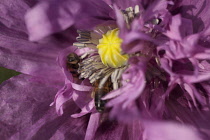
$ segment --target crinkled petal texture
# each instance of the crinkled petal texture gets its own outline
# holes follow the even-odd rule
[[[120,37],[124,40],[122,48],[125,53],[132,53],[140,51],[146,54],[151,51],[147,48],[157,46],[157,58],[160,58],[161,66],[168,74],[164,73],[166,77],[167,84],[165,85],[168,89],[166,91],[161,89],[164,94],[160,94],[159,100],[162,104],[154,103],[149,103],[152,104],[158,104],[157,108],[161,108],[161,115],[162,115],[167,104],[165,104],[165,100],[174,88],[182,88],[179,92],[183,94],[185,100],[187,100],[186,106],[192,109],[199,106],[205,107],[209,101],[209,96],[203,95],[207,93],[198,88],[196,84],[210,79],[208,65],[202,66],[202,62],[206,61],[209,57],[209,29],[208,24],[209,20],[206,17],[208,9],[205,5],[210,3],[205,1],[200,2],[190,1],[181,1],[182,5],[184,3],[192,4],[196,3],[200,4],[194,6],[200,9],[195,13],[194,9],[193,12],[187,7],[188,13],[184,13],[185,6],[175,10],[178,11],[171,11],[170,6],[176,5],[176,3],[170,3],[167,1],[156,1],[152,3],[144,9],[143,17],[140,16],[138,20],[134,20],[130,28],[127,28],[123,17],[119,10],[118,1],[106,1],[109,3],[115,2],[114,8],[116,15],[118,25],[120,29]],[[133,89],[129,85],[129,81],[125,85],[130,88],[125,89],[124,85],[118,90],[112,92],[103,99],[108,99],[115,98],[108,102],[107,106],[112,107],[111,115],[116,116],[120,119],[125,120],[128,115],[138,116],[137,110],[135,106],[136,100],[135,96],[136,94],[139,98],[141,94],[138,89],[144,85],[143,82],[138,81],[138,87],[135,87],[136,91],[132,94]],[[153,39],[158,34],[153,34],[149,31],[145,33],[145,26],[149,28],[151,27],[147,23],[153,18],[161,19],[161,24],[151,28],[157,30],[160,34],[164,34],[160,41]],[[192,17],[198,18],[202,21],[202,25],[197,26],[200,29],[195,29],[197,23],[197,19],[195,22]],[[135,103],[129,102],[134,96]],[[140,79],[139,73],[135,72],[137,77]],[[180,11],[181,8],[181,12],[179,15],[175,12]],[[127,70],[129,71],[132,66],[129,66]],[[149,33],[155,36],[148,36]],[[164,55],[161,55],[161,51],[163,51]],[[151,105],[146,106],[151,109]],[[141,74],[145,75],[144,70]],[[130,108],[125,111],[126,107]],[[161,91],[154,91],[158,93]],[[120,113],[124,110],[124,113]],[[178,119],[182,121],[182,118]],[[139,101],[141,102],[146,103],[143,101]],[[201,13],[198,12],[200,10]],[[201,30],[201,26],[203,25]],[[204,32],[197,32],[202,31]]]
[[[58,52],[61,49],[55,47],[55,44],[45,43],[37,43],[39,44],[32,43],[27,40],[27,35],[23,33],[15,31],[5,27],[4,25],[0,25],[0,31],[1,29],[0,36],[0,65],[7,68],[16,70],[17,71],[27,74],[44,78],[55,81],[63,83],[63,77],[62,72],[59,68],[57,64],[56,59]]]
[[[68,139],[76,140],[84,139],[88,118],[84,117],[77,119],[73,119],[69,116],[79,110],[71,100],[66,107],[65,112],[62,116],[58,117],[55,113],[54,109],[48,106],[53,98],[58,88],[53,87],[50,83],[41,79],[21,74],[5,82],[1,87],[0,97],[4,100],[0,103],[1,107],[1,124],[0,126],[2,130],[0,134],[2,139],[37,139],[57,139],[61,140]],[[95,133],[95,139],[101,140],[106,139],[117,139],[121,140],[132,139],[142,139],[143,128],[141,127],[141,123],[135,121],[129,125],[119,124],[118,123],[106,120],[98,126],[93,126],[97,124],[98,115],[96,114],[90,122],[92,126],[88,127],[93,133],[86,133],[86,139],[90,139],[94,138],[91,135]],[[150,122],[143,124],[145,128],[144,137],[150,140],[158,138],[162,140],[175,139],[178,135],[180,139],[185,138],[192,138],[196,140],[199,140],[199,137],[194,129],[187,127],[169,123]],[[154,133],[158,131],[160,133]]]
[[[202,139],[207,140],[210,138],[210,124],[208,120],[210,119],[210,112],[209,108],[205,108],[202,110],[191,109],[188,101],[185,97],[187,95],[182,95],[185,93],[183,93],[176,89],[177,90],[173,90],[171,95],[167,101],[166,99],[165,113],[167,114],[164,116],[167,116],[166,119],[171,120],[175,120],[181,123],[182,124],[184,123],[190,126],[192,126],[196,128],[198,130],[199,134],[202,138]],[[207,89],[209,90],[209,84],[203,83],[201,87],[201,85],[197,85],[198,89],[203,88],[201,89],[207,90]],[[209,91],[208,92],[209,95]]]
[[[27,32],[24,21],[24,16],[26,12],[29,8],[29,6],[33,6],[35,4],[36,0],[30,0],[30,2],[26,0],[25,1],[21,0],[1,0],[0,5],[1,5],[0,8],[1,13],[0,14],[0,20],[2,24],[3,24],[9,28],[20,31]]]
[[[93,0],[86,1],[82,0],[72,1],[74,0],[52,0],[50,1],[45,1],[41,2],[33,8],[27,13],[25,18],[30,37],[30,40],[34,40],[32,41],[38,40],[51,34],[57,32],[64,30],[74,25],[75,26],[81,29],[83,28],[90,29],[96,25],[100,24],[108,20],[112,20],[112,19],[109,15],[111,8],[105,3],[103,1]]]
[[[59,117],[55,112],[54,108],[49,106],[53,99],[57,90],[52,84],[45,80],[39,78],[35,78],[27,75],[22,74],[12,78],[5,82],[1,85],[0,96],[1,100],[0,107],[0,120],[1,118],[0,125],[1,132],[0,135],[1,139],[31,139],[35,140],[40,139],[57,139],[61,140],[68,139],[84,139],[86,127],[87,127],[87,119],[85,117],[78,119],[74,119],[69,116],[78,111],[78,107],[71,101],[69,101],[68,106],[66,110],[64,115]],[[70,107],[72,109],[67,109]]]
[[[181,13],[183,17],[190,19],[193,21],[193,30],[195,33],[206,29],[207,25],[208,27],[210,23],[209,17],[208,19],[208,14],[210,11],[209,7],[210,5],[210,1],[206,0],[199,0],[201,1],[193,0],[182,0],[178,3],[176,4],[180,7],[176,10]]]
[[[128,124],[122,123],[122,122],[120,123],[115,120],[111,120],[106,117],[109,114],[103,113],[105,114],[96,113],[92,113],[88,126],[86,134],[85,140],[93,140],[91,139],[98,140],[105,140],[109,139],[118,140],[142,140],[143,132],[144,131],[143,126],[141,121],[132,121]]]
[[[0,8],[2,9],[0,15],[0,56],[0,66],[15,70],[23,73],[44,78],[54,81],[58,81],[58,85],[63,83],[64,78],[62,72],[59,68],[56,61],[57,56],[59,51],[63,49],[73,42],[71,38],[65,39],[65,34],[59,34],[55,36],[45,39],[38,43],[33,43],[28,41],[28,37],[23,17],[24,17],[25,13],[29,8],[29,4],[31,7],[35,1],[29,1],[16,0],[14,1],[1,1],[1,5]],[[73,35],[75,41],[75,35],[74,37],[75,30],[69,30]],[[63,37],[64,39],[59,39]]]
[[[1,11],[0,28],[0,51],[1,66],[19,71],[28,75],[20,75],[12,78],[3,84],[0,91],[1,102],[0,115],[1,138],[6,139],[57,139],[61,140],[66,139],[82,139],[91,140],[95,138],[100,140],[107,139],[143,139],[147,140],[190,139],[195,140],[208,139],[210,135],[209,130],[209,122],[204,121],[209,119],[209,109],[202,106],[204,102],[203,98],[209,96],[209,84],[205,80],[210,78],[208,61],[203,61],[203,59],[209,59],[209,53],[208,46],[203,47],[198,38],[202,38],[207,39],[210,30],[200,33],[197,32],[207,28],[208,22],[207,14],[209,2],[205,1],[198,2],[185,0],[180,2],[182,4],[198,4],[196,8],[201,9],[192,14],[183,7],[177,10],[181,10],[181,15],[189,19],[199,19],[195,23],[185,19],[178,15],[172,16],[177,13],[172,11],[171,16],[167,9],[169,2],[164,0],[148,1],[142,1],[140,7],[144,15],[133,21],[130,29],[127,28],[122,15],[119,10],[132,6],[140,1],[134,0],[131,1],[127,0],[105,0],[105,2],[96,0],[91,0],[87,1],[83,0],[57,0],[43,1],[30,10],[25,17],[30,36],[30,40],[36,41],[54,33],[67,29],[73,32],[74,38],[75,28],[84,29],[90,29],[99,24],[105,24],[105,21],[111,21],[115,17],[111,15],[113,11],[106,3],[111,4],[116,12],[117,23],[120,29],[120,37],[125,40],[122,49],[127,53],[131,53],[141,51],[150,52],[149,46],[158,45],[158,51],[165,51],[164,56],[160,56],[161,66],[168,74],[168,90],[165,91],[161,88],[153,91],[154,96],[148,99],[145,94],[149,93],[144,89],[148,87],[146,81],[147,60],[140,57],[135,57],[130,59],[128,68],[123,75],[122,80],[123,84],[121,88],[108,94],[104,99],[112,99],[107,104],[108,107],[112,107],[110,114],[112,118],[116,118],[122,122],[119,122],[107,120],[107,116],[103,118],[103,114],[96,113],[90,93],[91,87],[87,81],[75,80],[67,69],[66,62],[66,57],[68,53],[76,51],[72,47],[61,52],[58,58],[59,66],[56,63],[56,58],[60,50],[69,46],[70,41],[66,44],[52,38],[46,38],[38,43],[32,43],[27,41],[26,27],[23,22],[23,15],[29,7],[26,3],[20,0],[14,1],[14,6],[11,3],[4,0],[0,7]],[[151,28],[156,29],[164,34],[164,39],[160,41],[156,40],[151,36],[145,33],[145,25],[152,18],[158,18],[162,20],[161,24],[154,27],[147,26],[149,30]],[[174,120],[181,123],[190,125],[184,126],[169,122],[153,122],[142,120],[142,116],[149,116],[155,114],[160,114],[160,119]],[[57,112],[64,115],[58,116],[55,114],[54,109],[49,107],[53,97],[65,80],[65,85],[57,94],[55,100],[55,104]],[[195,111],[193,106],[197,104],[202,107],[203,111]],[[171,99],[173,92],[183,97]],[[165,98],[162,93],[166,95],[170,94],[169,99]],[[75,53],[82,54],[86,51],[82,50]],[[12,5],[16,11],[9,10]],[[180,92],[175,92],[177,88],[180,88]],[[130,124],[123,124],[123,122],[130,122]],[[144,103],[143,98],[148,100]],[[87,114],[91,113],[90,118]],[[206,93],[201,96],[200,93]],[[200,85],[200,81],[204,82]],[[159,108],[160,112],[156,112]],[[196,25],[199,25],[197,30]],[[184,24],[188,26],[181,26]]]
[[[160,60],[161,66],[170,76],[170,81],[168,85],[168,91],[166,91],[167,95],[177,84],[181,86],[180,87],[184,89],[183,92],[187,92],[191,97],[196,106],[195,98],[202,104],[206,104],[206,102],[202,96],[193,84],[201,82],[210,79],[209,70],[204,71],[205,67],[201,68],[200,63],[204,60],[209,60],[209,55],[210,49],[204,46],[200,43],[202,39],[202,33],[193,34],[192,29],[192,23],[190,20],[182,18],[179,14],[172,17],[171,23],[169,26],[169,30],[164,33],[171,39],[164,44],[157,47],[158,51],[165,51],[165,53]],[[183,27],[187,27],[183,29]]]
[[[164,0],[156,0],[154,1],[149,1],[148,3],[150,4],[146,4],[147,2],[141,2],[141,4],[139,4],[140,10],[139,16],[138,17],[134,19],[129,28],[127,26],[124,19],[122,14],[119,11],[118,7],[114,6],[115,13],[117,18],[116,18],[118,25],[120,29],[120,36],[123,40],[122,48],[124,52],[129,53],[134,53],[140,51],[145,51],[146,54],[148,52],[152,42],[155,44],[159,44],[164,42],[166,40],[162,39],[155,39],[153,35],[149,34],[149,30],[154,29],[158,31],[160,30],[161,31],[165,30],[165,26],[168,25],[171,16],[167,8],[168,5],[173,4],[169,2]],[[160,19],[161,21],[160,25],[155,25],[151,23],[151,20],[155,18]]]

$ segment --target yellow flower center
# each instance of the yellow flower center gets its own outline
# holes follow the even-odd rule
[[[119,29],[109,30],[106,34],[104,34],[102,39],[99,40],[99,44],[97,46],[99,54],[101,58],[103,64],[110,67],[115,68],[121,67],[125,65],[127,63],[128,59],[128,55],[122,55],[121,52],[121,45],[123,40],[122,39],[118,37]]]

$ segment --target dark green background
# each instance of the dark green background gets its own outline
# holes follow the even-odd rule
[[[20,74],[21,73],[12,70],[1,67],[0,68],[0,84],[4,81],[16,75]]]

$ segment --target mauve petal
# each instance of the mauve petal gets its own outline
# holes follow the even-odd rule
[[[171,20],[172,20],[169,26],[169,30],[167,30],[164,34],[170,38],[170,39],[175,40],[181,41],[183,38],[189,35],[193,34],[192,23],[192,21],[188,19],[184,18],[182,18],[180,14],[173,16]]]
[[[162,41],[160,41],[158,40],[153,38],[150,34],[145,33],[144,29],[145,30],[148,30],[149,33],[149,28],[146,28],[146,25],[150,23],[152,18],[159,18],[159,16],[161,16],[165,17],[167,12],[167,9],[166,9],[169,2],[162,0],[160,1],[156,0],[156,1],[149,5],[150,6],[145,9],[147,10],[142,9],[141,5],[139,5],[140,7],[140,13],[144,13],[139,17],[137,15],[137,18],[132,21],[130,29],[128,29],[123,18],[122,14],[115,8],[115,12],[117,17],[117,22],[120,29],[120,36],[123,40],[122,48],[124,52],[129,53],[133,53],[147,49],[151,42],[157,45],[158,44]],[[166,22],[164,18],[164,20],[160,19],[164,22]],[[152,30],[154,27],[150,29]]]
[[[93,100],[93,98],[92,98],[90,93],[92,93],[90,91],[86,92],[82,91],[75,91],[75,94],[73,95],[73,99],[77,105],[81,108],[84,108],[87,104]]]
[[[119,122],[112,120],[108,120],[109,119],[102,121],[102,122],[99,126],[97,131],[96,132],[95,136],[95,140],[105,140],[109,139],[114,140],[142,140],[142,136],[143,130],[142,125],[140,121],[136,121],[134,120],[129,123],[130,124],[126,124],[123,122]]]
[[[144,125],[145,129],[143,137],[144,137],[144,140],[202,140],[200,136],[199,135],[198,131],[197,131],[190,126],[187,126],[170,122],[145,122]]]
[[[57,59],[58,64],[64,75],[67,83],[69,83],[69,81],[73,82],[73,78],[72,74],[68,71],[67,66],[67,57],[69,53],[74,52],[75,52],[76,48],[77,47],[72,46],[67,48],[59,52]]]
[[[92,140],[94,138],[95,134],[96,131],[99,125],[100,113],[92,113],[90,117],[90,118],[87,129],[85,137],[85,140]]]
[[[172,40],[166,43],[165,45],[161,46],[158,47],[158,50],[166,50],[165,57],[169,57],[171,59],[175,59],[175,60],[187,58],[192,62],[196,62],[196,59],[210,59],[208,56],[210,52],[209,50],[203,47],[198,45],[197,43],[200,36],[197,34],[193,34],[195,35],[191,35],[185,38],[181,41],[178,41]]]
[[[145,66],[147,62],[148,61],[144,58],[140,57],[132,57],[134,58],[130,58],[129,63],[130,64],[126,71],[123,73],[122,78],[122,87],[117,90],[115,90],[106,95],[103,99],[112,99],[107,102],[107,107],[113,107],[110,114],[111,118],[117,118],[120,120],[131,121],[129,120],[135,119],[139,117],[139,112],[135,102],[141,95],[146,85],[144,71],[145,73]]]
[[[111,11],[111,8],[106,4],[102,1],[88,0],[90,1],[77,0],[79,1],[67,0],[58,1],[56,0],[53,0],[49,1],[43,1],[38,4],[27,13],[25,17],[27,26],[30,36],[30,40],[34,40],[32,41],[38,40],[53,33],[61,31],[66,29],[74,24],[80,28],[91,28],[98,24],[99,24],[107,20],[112,20],[109,16],[109,12]]]
[[[123,85],[120,89],[113,91],[106,96],[105,97],[104,99],[109,99],[115,97],[116,95],[120,95],[107,103],[107,106],[112,106],[116,104],[122,103],[123,104],[122,108],[124,108],[132,102],[139,97],[144,89],[145,85],[145,76],[144,74],[146,62],[147,61],[145,58],[137,57],[132,57],[134,58],[130,58],[129,63],[130,65],[127,70],[123,73],[122,77]],[[132,96],[129,94],[132,93]]]
[[[208,26],[210,23],[209,17],[208,15],[210,12],[209,5],[210,7],[210,1],[206,0],[198,0],[200,1],[194,0],[181,0],[179,4],[180,8],[179,11],[182,15],[184,17],[192,20],[193,22],[193,31],[196,32],[200,31],[205,30],[206,26]],[[191,9],[190,7],[191,5]]]
[[[55,95],[55,100],[51,105],[51,107],[54,103],[55,104],[56,112],[59,114],[57,115],[62,115],[63,113],[63,108],[64,102],[65,104],[68,100],[72,99],[72,94],[73,96],[74,91],[71,84],[65,84],[65,86],[57,92],[56,97]]]
[[[79,108],[71,101],[66,104],[64,116],[58,116],[55,112],[54,108],[49,106],[53,99],[57,90],[51,83],[47,81],[22,74],[18,76],[12,78],[5,82],[1,85],[0,96],[1,100],[0,107],[1,105],[0,112],[1,112],[0,117],[0,124],[1,134],[0,132],[1,139],[10,139],[14,140],[19,139],[33,140],[38,139],[56,139],[63,140],[72,138],[80,140],[84,139],[87,124],[88,117],[89,116],[77,119],[70,118],[71,114],[77,112]]]
[[[128,138],[127,139],[130,138],[132,140],[142,140],[143,138],[143,126],[141,122],[142,121],[133,121],[132,123],[127,126],[127,130],[127,134],[125,132],[126,132],[125,130],[124,133],[125,133],[123,136],[124,138],[125,136],[125,140],[126,140],[126,139],[125,135],[126,137],[126,134]]]
[[[108,120],[106,121],[101,124],[96,132],[95,140],[109,140],[107,139],[114,140],[124,140],[129,139],[128,133],[126,129],[126,126],[123,124],[118,123],[114,121],[110,121]]]
[[[119,29],[120,27],[120,38],[121,36],[122,35],[127,32],[127,30],[126,23],[122,14],[119,8],[115,5],[114,4],[114,8],[113,6],[116,18],[116,22],[117,22]]]
[[[207,71],[206,72],[210,71],[210,63],[208,61],[204,60],[200,63],[199,67],[200,65],[201,71],[205,71],[203,72]]]
[[[142,111],[140,114],[139,110],[139,109],[136,104],[135,102],[131,102],[131,103],[126,106],[127,107],[122,107],[123,105],[123,103],[119,103],[119,104],[113,106],[112,110],[110,112],[110,119],[116,119],[121,122],[125,123],[129,123],[133,121],[139,120],[142,114],[141,114],[144,111],[140,110]]]
[[[198,88],[197,90],[194,85],[188,83],[184,83],[182,87],[188,92],[191,97],[193,102],[194,102],[195,105],[196,103],[195,97],[199,102],[200,103],[204,105],[206,105],[206,98],[205,98],[198,92]]]
[[[74,81],[75,83],[79,81],[75,81],[72,75],[67,68],[67,56],[71,53],[76,53],[77,55],[81,55],[85,53],[91,49],[87,48],[79,49],[78,48],[74,46],[69,46],[71,47],[68,47],[59,52],[57,59],[58,63],[58,66],[59,64],[60,68],[63,72],[63,74],[64,74],[67,81],[66,83],[72,82],[73,85],[72,84],[73,88],[77,89],[83,87],[75,84],[73,84]],[[86,89],[84,88],[78,91],[86,91],[88,90],[88,86]]]
[[[133,53],[140,51],[145,51],[151,43],[149,42],[155,42],[153,43],[158,44],[158,41],[152,38],[146,34],[141,32],[130,32],[123,36],[124,40],[122,47],[122,48],[124,52],[132,54]]]
[[[170,79],[172,83],[172,81],[175,82],[175,81],[178,82],[179,80],[179,83],[185,83],[183,82],[189,83],[197,83],[199,82],[208,80],[210,77],[209,70],[205,69],[203,70],[199,70],[196,74],[196,71],[192,73],[193,72],[189,70],[187,71],[191,74],[186,74],[178,73],[178,74],[172,71],[173,68],[177,66],[174,66],[173,61],[170,59],[162,58],[161,60],[160,58],[161,66],[169,75],[170,73]],[[200,66],[204,67],[201,64],[200,65]],[[183,54],[185,55],[188,53]],[[199,63],[198,66],[199,67]],[[182,82],[180,82],[181,80]]]
[[[135,0],[102,0],[104,1],[109,5],[113,5],[111,6],[116,5],[119,9],[124,10],[129,7],[133,7],[141,3],[139,2],[141,1]]]
[[[30,0],[30,2],[25,0],[1,0],[0,3],[0,22],[9,28],[13,28],[12,29],[24,32],[27,32],[26,27],[24,21],[24,16],[27,10],[30,8],[29,5],[31,6],[36,3],[34,2],[37,0]]]
[[[91,84],[85,80],[84,81],[77,79],[79,78],[74,78],[67,68],[67,62],[66,64],[68,54],[71,53],[75,53],[79,55],[81,53],[85,53],[83,52],[87,49],[77,49],[74,45],[63,50],[59,53],[57,61],[65,77],[65,84],[63,88],[59,90],[55,97],[55,99],[53,103],[51,104],[55,104],[57,113],[60,115],[64,114],[63,113],[63,107],[64,103],[71,99],[73,99],[76,104],[82,109],[82,112],[80,114],[76,114],[72,116],[75,117],[79,117],[91,112],[91,108],[90,110],[88,106],[89,103],[92,99],[89,91],[93,88],[89,85]]]
[[[72,99],[75,103],[82,111],[79,113],[73,114],[72,116],[73,118],[77,118],[85,115],[89,113],[93,112],[94,104],[93,102],[89,91],[90,89],[82,91],[84,90],[82,89],[87,89],[86,86],[76,84],[72,83],[71,83],[67,80],[66,79],[64,87],[58,91],[55,97],[54,101],[51,105],[51,106],[55,104],[56,108],[56,113],[57,111],[58,115],[63,115],[63,108],[66,102],[67,102]],[[78,89],[75,89],[75,86],[78,86]]]
[[[168,37],[173,39],[176,40],[181,40],[182,38],[180,31],[180,27],[182,23],[181,20],[181,16],[179,15],[174,16],[172,17],[172,21],[170,25],[169,26],[169,31],[168,29],[166,33],[165,33]]]
[[[69,83],[66,79],[64,87],[58,91],[55,97],[54,101],[51,105],[51,106],[55,104],[56,108],[56,113],[57,111],[58,115],[62,115],[63,113],[63,107],[67,101],[70,101],[68,100],[73,99],[76,104],[82,109],[84,106],[87,107],[88,101],[92,99],[88,96],[87,95],[88,100],[87,101],[83,100],[84,98],[79,96],[78,93],[79,91],[77,91],[72,87],[73,83]],[[84,94],[87,93],[83,91],[81,92],[80,93]],[[83,86],[79,85],[77,85],[81,87]],[[89,109],[89,113],[90,111],[92,109]],[[82,102],[83,101],[85,102]],[[85,111],[86,113],[86,110]]]
[[[95,105],[93,100],[92,98],[92,102],[91,100],[88,104],[86,102],[86,104],[82,109],[81,107],[81,112],[76,114],[71,115],[71,117],[76,118],[83,116],[89,113],[96,113],[97,112],[95,108]]]
[[[176,120],[179,122],[191,125],[195,127],[200,131],[200,135],[202,136],[204,140],[209,140],[210,136],[210,122],[209,124],[210,114],[209,107],[198,110],[193,109],[189,108],[189,104],[185,97],[178,95],[177,97],[177,92],[175,92],[166,102],[166,109],[167,119],[171,119]],[[208,91],[209,90],[204,87],[206,91],[207,90]],[[204,86],[206,86],[205,84]]]
[[[71,13],[78,12],[80,7],[80,5],[76,3],[78,2],[73,2],[69,5],[70,4],[62,2],[60,1],[57,5],[56,3],[52,1],[43,1],[37,5],[27,13],[25,17],[28,30],[29,30],[30,38],[30,40],[38,40],[48,35],[52,32],[53,33],[61,30],[66,29],[71,26],[74,22],[72,18],[73,18],[71,14]],[[71,7],[72,4],[73,8],[73,10],[69,9],[69,11],[67,11],[67,7]],[[58,28],[58,29],[52,27],[54,26]],[[55,21],[55,19],[58,19],[58,21]],[[49,13],[49,18],[48,16]]]
[[[108,102],[107,105],[108,107],[113,106],[116,104],[118,104],[122,103],[122,108],[127,108],[125,107],[129,106],[130,102],[131,102],[138,98],[141,94],[145,86],[144,79],[145,78],[140,75],[143,75],[143,73],[141,73],[137,75],[140,76],[138,79],[139,80],[133,81],[140,84],[140,87],[138,84],[138,86],[134,84],[128,84],[122,88],[121,88],[116,91],[111,92],[109,96],[106,98],[111,97],[112,93],[114,96],[115,94],[119,95],[119,93],[121,93],[120,96],[117,97]],[[130,93],[133,93],[131,96]]]
[[[165,71],[167,71],[170,75],[170,80],[168,85],[168,89],[166,90],[165,95],[168,96],[170,92],[170,96],[171,95],[171,91],[176,88],[176,85],[178,85],[182,88],[182,92],[185,93],[186,93],[187,96],[191,96],[187,99],[190,100],[193,104],[193,106],[197,107],[200,105],[205,106],[206,106],[207,102],[205,98],[201,92],[195,87],[194,83],[198,83],[209,79],[210,77],[209,72],[205,73],[204,72],[200,72],[196,75],[197,74],[184,75],[186,74],[177,74],[172,72],[171,63],[170,61],[167,61],[167,59],[161,59],[161,64]],[[199,102],[199,105],[198,104],[197,102]]]
[[[10,29],[2,25],[0,25],[0,61],[0,65],[7,68],[16,70],[17,71],[27,74],[45,78],[51,80],[61,82],[63,82],[63,77],[62,72],[57,63],[56,60],[58,54],[61,49],[66,47],[66,44],[60,44],[60,42],[55,39],[50,38],[42,41],[43,42],[37,43],[33,43],[28,41],[27,39],[27,35],[21,32]]]
[[[143,15],[144,21],[147,21],[151,19],[152,17],[153,19],[155,15],[156,16],[161,13],[162,14],[167,12],[167,10],[168,12],[167,7],[170,2],[165,0],[155,0],[154,2],[150,3],[150,4],[147,9],[146,9],[144,14]]]
[[[141,98],[138,100],[137,100],[139,105],[141,109],[141,114],[140,112],[141,117],[146,118],[155,118],[162,119],[165,109],[165,97],[164,99],[165,93],[165,88],[160,83],[159,87],[152,90],[149,89],[151,89],[151,85],[149,85],[147,86],[142,94]]]

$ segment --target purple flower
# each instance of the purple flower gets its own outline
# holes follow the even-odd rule
[[[210,117],[209,108],[209,81],[210,77],[209,60],[209,34],[208,5],[209,1],[194,1],[182,0],[178,1],[154,0],[149,1],[131,0],[79,0],[75,1],[71,0],[26,1],[18,0],[14,2],[6,0],[1,3],[0,34],[1,66],[23,73],[6,81],[1,85],[0,120],[1,138],[6,139],[84,139],[88,140],[97,139],[140,139],[147,140],[190,139],[197,140],[210,138],[208,118]],[[56,111],[54,111],[53,105],[55,105]]]

